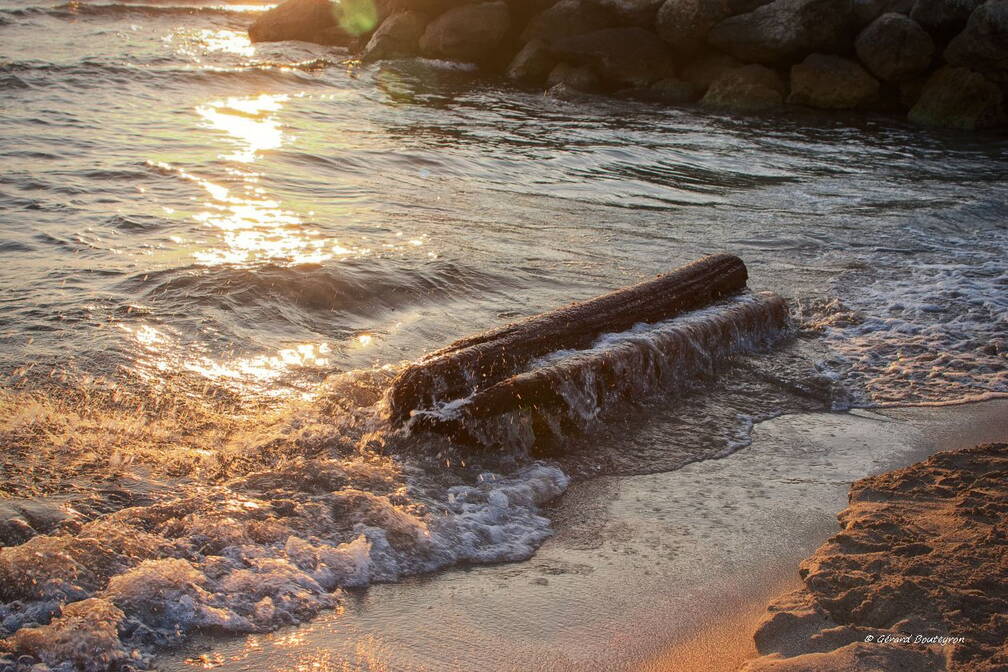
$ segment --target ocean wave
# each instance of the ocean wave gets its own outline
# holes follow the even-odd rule
[[[50,665],[70,664],[91,671],[122,669],[125,664],[147,664],[156,648],[180,644],[196,629],[238,633],[263,632],[302,621],[343,601],[342,589],[395,580],[461,563],[486,563],[526,559],[550,533],[548,520],[540,515],[539,507],[565,490],[567,478],[558,468],[536,463],[508,477],[483,472],[474,483],[445,488],[442,498],[414,499],[392,468],[364,462],[321,460],[265,472],[164,503],[126,509],[61,533],[37,536],[22,544],[0,549],[0,625],[10,651]]]
[[[801,303],[799,317],[807,330],[821,335],[832,353],[819,367],[848,387],[855,405],[880,406],[919,404],[945,404],[1008,396],[1008,268],[1000,255],[973,250],[968,259],[922,260],[909,266],[871,264],[871,270],[849,272],[837,283],[835,298]],[[856,293],[847,291],[848,286],[859,287]]]
[[[252,6],[230,7],[220,3],[209,4],[175,4],[71,2],[66,4],[54,6],[35,6],[12,8],[0,8],[0,20],[10,20],[5,17],[21,17],[43,15],[61,18],[76,18],[82,16],[95,16],[99,17],[129,15],[138,15],[150,17],[217,16],[247,19],[255,13],[270,8],[266,5],[260,9]]]
[[[313,312],[323,312],[329,320],[337,314],[373,315],[378,312],[436,300],[458,298],[476,291],[489,291],[509,284],[506,279],[449,261],[435,260],[421,266],[371,258],[361,260],[347,260],[328,264],[260,265],[254,267],[232,266],[192,266],[137,275],[125,280],[121,287],[128,292],[140,291],[152,305],[169,310],[195,305],[215,307],[230,310],[252,307],[280,308],[281,314],[293,308]]]

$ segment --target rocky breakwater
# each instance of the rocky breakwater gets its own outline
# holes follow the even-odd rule
[[[918,672],[994,672],[1008,669],[1008,556],[1008,444],[988,444],[964,450],[943,452],[910,467],[857,481],[850,489],[850,506],[838,516],[843,528],[800,565],[805,587],[774,602],[753,636],[760,656],[744,665],[739,672],[873,672],[877,670],[904,670]]]
[[[1006,126],[1008,117],[1008,0],[663,0],[289,0],[261,16],[249,30],[252,41],[303,40],[347,47],[367,62],[390,58],[423,57],[475,63],[488,72],[503,74],[519,86],[547,89],[555,95],[600,93],[672,104],[698,103],[705,107],[750,112],[790,106],[835,110],[870,110],[904,115],[917,124],[970,130]]]

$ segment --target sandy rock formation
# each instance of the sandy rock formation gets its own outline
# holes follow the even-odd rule
[[[747,663],[739,672],[831,672],[909,670],[916,672],[998,672],[1008,668],[1008,583],[1004,581],[1008,555],[1008,444],[990,444],[960,451],[943,452],[910,467],[857,481],[850,489],[850,506],[838,516],[843,530],[825,543],[799,568],[806,587],[780,599],[770,607],[753,638],[761,657]]]
[[[866,106],[877,99],[879,91],[879,82],[866,71],[856,62],[836,56],[817,54],[812,54],[801,63],[791,67],[791,91],[787,103],[825,109],[849,109]]]

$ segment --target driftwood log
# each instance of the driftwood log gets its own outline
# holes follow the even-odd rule
[[[623,331],[640,322],[656,322],[705,305],[743,290],[747,281],[747,270],[743,261],[734,255],[720,254],[706,257],[651,280],[589,300],[577,303],[459,341],[428,355],[399,374],[393,382],[387,397],[392,423],[401,424],[410,418],[412,411],[432,408],[436,401],[450,401],[484,390],[519,372],[531,360],[557,350],[585,348],[602,333]]]

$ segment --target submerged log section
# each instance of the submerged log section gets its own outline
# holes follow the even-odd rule
[[[413,410],[430,409],[436,401],[457,399],[487,388],[516,373],[531,360],[557,350],[585,348],[602,333],[623,331],[638,323],[664,320],[686,311],[697,309],[745,289],[748,271],[742,260],[733,255],[719,254],[709,256],[651,280],[589,300],[577,303],[459,341],[428,355],[402,372],[393,382],[388,397],[391,421],[400,424],[408,420]]]

